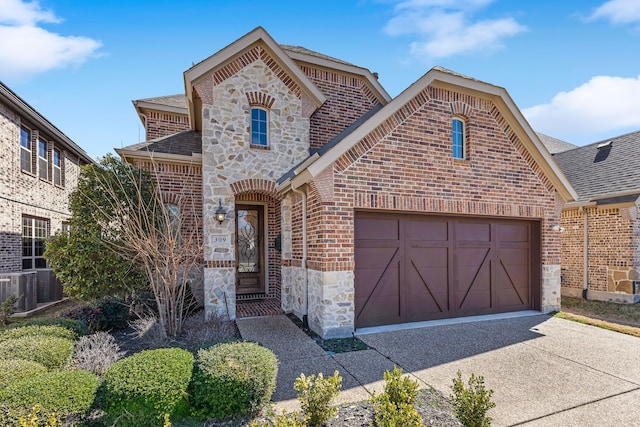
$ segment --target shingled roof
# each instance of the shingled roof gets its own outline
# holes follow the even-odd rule
[[[577,146],[568,142],[537,132],[536,132],[539,138],[543,144],[551,154],[554,154],[570,150],[576,148]]]
[[[640,195],[640,130],[553,155],[556,161],[579,195],[578,202],[596,201],[600,204],[606,203],[619,203],[633,199],[637,199]]]
[[[152,140],[125,147],[121,150],[134,151],[139,151],[189,156],[202,153],[202,146],[201,133],[195,131],[189,130],[162,137]]]

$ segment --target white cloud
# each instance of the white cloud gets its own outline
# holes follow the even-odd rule
[[[43,10],[37,1],[25,2],[18,0],[0,0],[0,79],[20,78],[24,79],[49,70],[82,63],[101,47],[101,43],[88,37],[76,36],[62,36],[39,27],[38,23],[58,23],[62,21],[51,11]]]
[[[629,78],[609,76],[597,76],[582,85],[568,92],[559,92],[549,103],[523,109],[523,113],[534,129],[553,136],[572,134],[575,138],[582,137],[588,137],[598,134],[618,133],[620,129],[640,127],[640,75],[636,78]],[[587,138],[592,141],[598,138]]]
[[[636,0],[609,0],[597,8],[587,20],[594,20],[602,18],[610,20],[613,24],[626,24],[636,22],[640,22],[640,1]]]
[[[385,32],[391,36],[408,35],[415,35],[420,39],[411,43],[411,54],[419,58],[432,57],[445,57],[472,51],[491,52],[503,47],[502,40],[506,37],[513,36],[527,29],[510,17],[499,19],[472,19],[478,10],[490,4],[493,0],[410,0],[399,3],[394,9],[395,15],[385,26]]]

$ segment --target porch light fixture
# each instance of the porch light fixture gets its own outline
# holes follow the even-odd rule
[[[553,231],[558,232],[562,232],[566,229],[559,224],[551,224],[550,226],[552,230]]]
[[[225,209],[223,207],[221,201],[221,199],[219,199],[219,206],[215,212],[214,217],[215,215],[215,220],[219,222],[219,224],[221,224],[225,221],[227,213]]]

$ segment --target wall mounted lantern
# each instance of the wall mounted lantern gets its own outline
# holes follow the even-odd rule
[[[215,220],[219,222],[219,224],[221,224],[225,221],[227,213],[225,209],[223,207],[221,201],[221,199],[219,199],[219,206],[215,212],[214,217],[215,215]]]

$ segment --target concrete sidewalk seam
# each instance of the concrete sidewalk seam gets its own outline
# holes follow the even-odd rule
[[[509,425],[509,427],[514,427],[528,424],[533,422],[542,420],[551,416],[563,413],[586,406],[596,403],[600,402],[634,392],[640,391],[640,387],[636,388],[625,391],[604,397],[590,401],[586,402],[567,408],[550,413],[534,418],[524,421]]]

